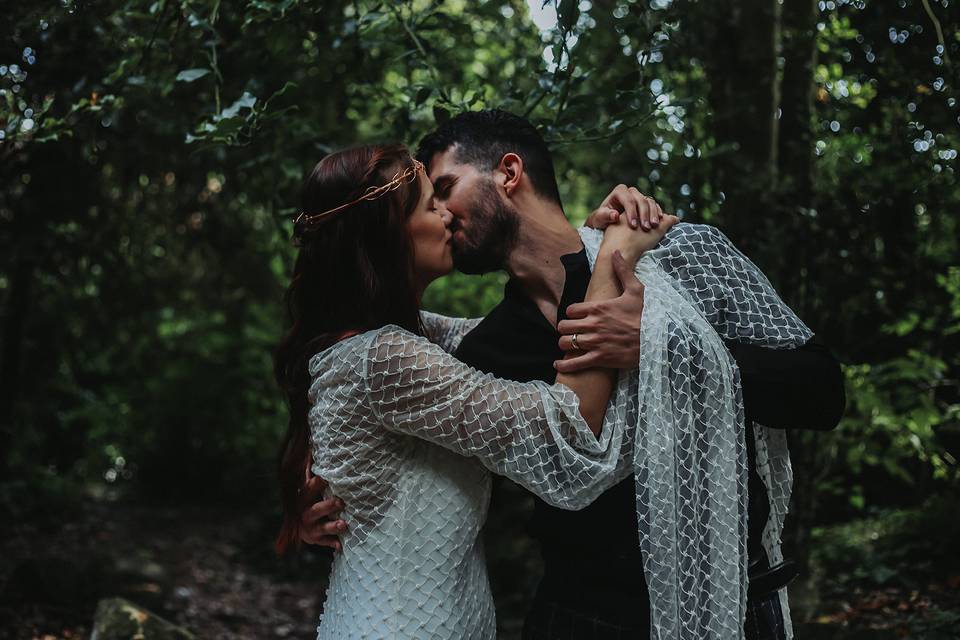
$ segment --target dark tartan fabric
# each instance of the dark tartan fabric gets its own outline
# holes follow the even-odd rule
[[[649,638],[649,630],[615,625],[599,618],[548,602],[537,602],[526,619],[522,636],[523,640],[640,640]],[[763,597],[748,601],[744,631],[746,640],[787,640],[781,607],[777,591]]]

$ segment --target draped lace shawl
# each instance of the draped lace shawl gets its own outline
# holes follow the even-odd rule
[[[638,531],[651,607],[651,638],[673,640],[742,639],[747,587],[747,495],[748,475],[742,395],[738,368],[723,343],[722,338],[773,348],[799,348],[813,335],[781,299],[762,272],[717,229],[706,225],[679,224],[670,230],[661,244],[638,261],[635,274],[646,287],[641,330],[641,351],[638,369],[621,373],[604,425],[604,435],[621,444],[616,476],[623,476],[629,468],[635,475]],[[780,539],[790,497],[792,475],[784,432],[754,424],[757,469],[767,489],[771,511],[763,532],[763,546],[772,564],[781,561]],[[579,230],[592,268],[597,256],[603,233],[586,228]],[[793,637],[784,589],[780,594],[789,637]]]

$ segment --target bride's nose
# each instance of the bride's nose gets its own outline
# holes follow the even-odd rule
[[[444,226],[449,228],[453,220],[453,217],[449,210],[444,207],[440,207],[438,212],[440,215],[443,222]]]

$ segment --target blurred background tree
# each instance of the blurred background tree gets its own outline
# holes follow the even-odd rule
[[[286,419],[271,376],[270,352],[283,327],[281,299],[294,254],[288,241],[301,178],[326,153],[355,143],[394,140],[414,146],[425,132],[460,110],[500,107],[531,117],[553,144],[567,215],[576,223],[619,181],[637,186],[686,220],[718,225],[765,270],[786,299],[846,364],[850,408],[840,428],[829,434],[801,434],[792,442],[797,480],[790,542],[809,571],[793,590],[800,617],[839,628],[838,598],[861,603],[850,591],[889,588],[928,595],[960,574],[958,560],[942,546],[956,534],[957,463],[960,435],[960,190],[958,186],[960,25],[956,0],[743,0],[375,1],[64,0],[6,5],[0,74],[0,510],[11,540],[58,529],[65,514],[118,514],[134,503],[155,509],[221,505],[260,515],[250,542],[272,580],[282,579],[266,556],[275,509],[272,459]],[[455,315],[481,315],[499,300],[503,274],[479,278],[451,275],[428,291],[427,308]],[[504,632],[510,638],[535,576],[503,578],[518,566],[536,567],[528,543],[493,551]],[[960,619],[956,609],[935,598],[931,606],[892,617],[888,627],[930,638]],[[507,490],[490,538],[514,538],[523,515],[522,496]],[[6,552],[0,574],[11,594],[20,556]],[[88,612],[79,605],[56,618],[68,626]],[[40,623],[20,612],[20,630]]]

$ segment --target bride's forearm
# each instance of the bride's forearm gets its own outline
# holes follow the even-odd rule
[[[594,434],[600,434],[607,405],[616,380],[616,370],[605,368],[594,368],[571,373],[559,373],[556,381],[570,388],[579,396],[581,414]],[[612,244],[605,240],[600,249],[584,301],[593,302],[615,298],[622,293],[619,282],[613,267],[613,254],[615,250]],[[640,254],[631,247],[624,247],[620,251],[629,266],[634,266]],[[577,356],[577,352],[569,352],[565,358]]]

